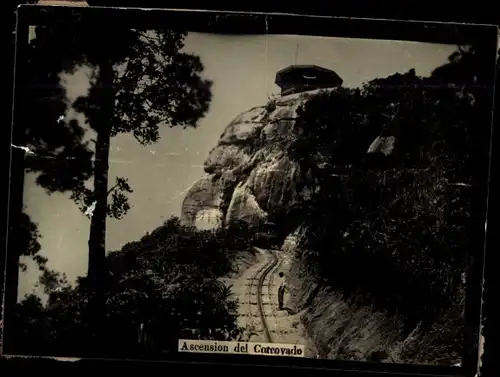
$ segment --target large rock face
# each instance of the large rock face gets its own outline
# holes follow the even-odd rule
[[[183,202],[181,219],[184,225],[203,227],[215,227],[241,220],[256,225],[263,221],[274,211],[287,209],[294,205],[299,197],[307,197],[309,189],[298,190],[297,186],[303,178],[299,165],[287,157],[284,150],[287,138],[293,137],[294,121],[298,107],[321,91],[317,90],[281,97],[271,101],[266,105],[253,108],[239,115],[227,126],[218,143],[211,151],[204,164],[205,175],[189,190]],[[370,147],[370,153],[375,152],[390,153],[392,144],[385,140],[375,140]],[[318,165],[323,162],[319,158]]]

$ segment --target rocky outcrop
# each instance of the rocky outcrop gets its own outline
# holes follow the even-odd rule
[[[297,185],[302,178],[298,164],[285,155],[283,147],[286,143],[286,138],[291,137],[297,108],[319,91],[312,91],[270,100],[267,105],[253,108],[239,115],[227,126],[218,143],[209,154],[204,164],[205,176],[191,187],[183,201],[181,221],[185,224],[191,226],[197,225],[201,220],[210,222],[214,227],[230,223],[236,220],[242,220],[254,225],[266,220],[268,216],[273,210],[286,208],[294,204],[299,195],[307,195],[306,191],[297,194]]]
[[[232,223],[238,221],[244,221],[251,224],[260,222],[260,220],[265,220],[267,216],[267,213],[261,209],[252,191],[249,187],[249,181],[244,181],[239,183],[233,193],[226,215],[226,223]]]
[[[265,105],[253,108],[239,115],[226,127],[217,144],[209,154],[204,164],[205,175],[190,188],[183,202],[181,219],[184,225],[204,227],[217,227],[238,220],[243,220],[253,225],[257,225],[276,210],[285,211],[296,203],[299,198],[307,198],[311,189],[306,187],[297,190],[305,177],[297,162],[291,160],[285,153],[287,141],[294,137],[294,125],[297,109],[307,101],[325,90],[316,90],[272,99]],[[394,136],[380,135],[370,146],[366,153],[379,153],[387,155],[393,151],[395,143]],[[323,162],[320,155],[316,162],[320,168]]]
[[[220,212],[221,194],[220,196],[221,189],[220,180],[216,179],[211,176],[207,175],[196,182],[190,189],[188,194],[183,201],[182,222],[191,226],[196,226],[197,221],[202,219],[213,220],[216,222],[216,226],[220,225],[221,211]]]

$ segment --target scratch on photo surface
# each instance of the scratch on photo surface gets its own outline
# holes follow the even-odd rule
[[[70,6],[87,7],[89,6],[86,0],[39,0],[38,4],[40,5],[57,6]]]
[[[164,153],[161,153],[161,155],[166,156],[177,156],[181,155],[181,153],[173,152],[168,152]],[[156,151],[150,150],[150,152],[151,154],[156,155],[157,152]]]
[[[135,162],[134,161],[126,160],[110,159],[110,163],[126,164],[130,164]]]
[[[268,56],[269,50],[267,34],[268,34],[268,17],[267,15],[263,18],[265,18],[265,36],[266,34],[265,43],[265,66],[267,69],[268,63]]]
[[[59,237],[57,245],[57,248],[59,251],[63,240],[64,234],[65,233],[61,233],[60,237]]]
[[[82,360],[81,358],[61,357],[45,356],[25,355],[5,355],[5,354],[1,356],[6,359],[17,358],[26,358],[26,359],[30,358],[49,359],[53,359],[58,361],[69,362],[73,362]]]
[[[87,216],[92,217],[93,215],[94,209],[95,211],[96,203],[98,202],[94,201],[86,210],[84,214]]]
[[[39,155],[34,152],[28,147],[24,146],[20,146],[13,144],[12,143],[10,147],[19,149],[24,150],[26,154],[35,155],[39,157],[50,159],[55,159],[59,156],[49,155]],[[110,158],[110,163],[125,164],[130,164],[135,162],[133,161],[127,160],[111,159]],[[70,156],[64,157],[69,160],[72,159],[76,159],[76,157]],[[90,160],[95,161],[95,157]]]
[[[14,148],[15,148],[23,150],[28,154],[32,154],[34,155],[35,153],[31,151],[28,147],[15,145],[16,144],[11,144],[11,147]]]
[[[165,152],[167,153],[162,153],[162,155],[171,156],[176,156],[180,155],[180,153],[174,152]],[[157,153],[157,151],[150,149],[149,151],[152,155],[156,155]]]

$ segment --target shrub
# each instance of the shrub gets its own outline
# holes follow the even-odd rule
[[[485,96],[477,86],[435,84],[440,77],[420,78],[411,70],[405,74],[396,74],[387,78],[374,80],[360,89],[342,88],[317,95],[299,109],[294,137],[286,148],[289,156],[299,162],[303,176],[311,176],[309,184],[320,187],[311,200],[302,202],[300,210],[308,231],[301,247],[302,255],[321,280],[350,296],[355,294],[374,302],[379,309],[395,311],[406,318],[409,330],[421,321],[430,323],[451,307],[462,308],[465,294],[463,278],[472,261],[471,218],[472,186],[479,182],[475,165],[484,154],[477,154],[479,144],[487,148],[474,119],[480,119],[476,100]],[[390,156],[366,154],[376,136],[393,136],[396,141],[395,148]]]
[[[110,253],[107,258],[109,269],[109,280],[106,285],[106,301],[102,326],[102,349],[106,357],[132,357],[146,353],[158,353],[176,350],[178,338],[227,340],[239,337],[239,329],[236,324],[236,302],[231,298],[230,289],[217,279],[230,270],[231,262],[222,234],[196,230],[181,226],[177,218],[172,218],[163,225],[137,242],[128,243],[119,251]],[[18,335],[16,343],[9,346],[17,352],[22,353],[68,356],[87,356],[93,353],[86,346],[88,339],[88,299],[86,278],[81,278],[75,287],[61,286],[52,292],[46,305],[42,305],[40,299],[34,296],[27,296],[18,306],[16,329]],[[139,328],[144,328],[145,338],[139,341]]]

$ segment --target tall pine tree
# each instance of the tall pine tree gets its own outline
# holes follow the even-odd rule
[[[101,315],[106,278],[106,217],[122,218],[129,208],[126,193],[132,191],[125,178],[118,177],[112,186],[109,181],[109,155],[112,137],[122,133],[131,133],[142,146],[154,143],[160,139],[160,127],[194,127],[207,110],[211,99],[211,82],[202,78],[203,65],[199,57],[183,52],[185,32],[170,30],[149,31],[124,28],[104,29],[83,22],[75,25],[61,24],[54,27],[36,29],[36,38],[30,46],[31,66],[34,72],[30,81],[35,89],[28,100],[29,105],[37,105],[23,120],[26,131],[26,143],[33,153],[26,160],[28,171],[37,172],[37,183],[49,192],[71,192],[71,198],[79,205],[81,210],[92,214],[89,237],[88,286],[93,299],[89,309],[95,332],[99,333],[97,316]],[[92,145],[84,140],[85,128],[74,120],[66,122],[58,117],[69,108],[59,81],[59,73],[73,71],[82,64],[92,69],[89,92],[74,103],[75,110],[83,114],[95,135]],[[88,180],[93,177],[93,187],[89,189]],[[44,120],[43,124],[37,123],[37,117]]]

